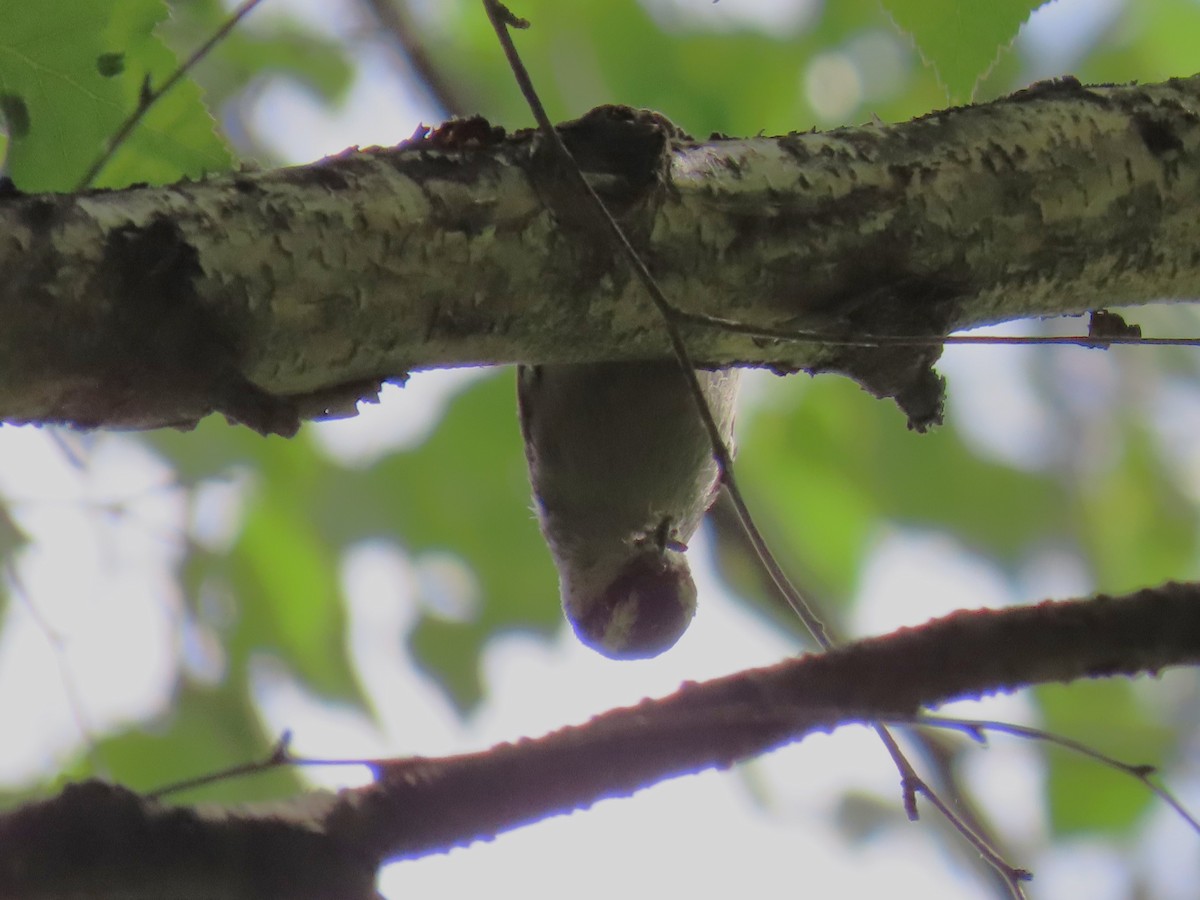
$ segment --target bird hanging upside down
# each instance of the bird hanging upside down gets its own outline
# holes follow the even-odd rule
[[[518,367],[519,412],[537,515],[558,570],[563,609],[581,641],[614,660],[655,657],[675,644],[696,613],[696,590],[684,551],[718,492],[719,476],[710,441],[682,371],[675,362],[528,365]],[[734,400],[739,376],[735,369],[696,372],[715,422],[731,451]]]

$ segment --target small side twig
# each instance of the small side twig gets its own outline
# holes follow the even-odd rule
[[[1042,345],[1075,346],[1091,349],[1106,349],[1110,346],[1169,346],[1200,347],[1200,337],[1144,337],[1139,334],[1107,335],[1036,335],[1028,336],[952,334],[946,335],[883,335],[866,333],[853,335],[798,329],[776,328],[675,309],[672,315],[678,321],[743,335],[792,343],[816,343],[836,346],[870,348],[889,347],[931,347],[947,345],[1014,346]]]
[[[257,774],[281,766],[298,764],[289,751],[293,733],[289,730],[285,730],[272,748],[268,756],[262,759],[236,765],[217,771],[175,782],[145,793],[144,798],[151,800],[156,800],[168,795],[205,786],[221,781]]]
[[[0,572],[0,577],[7,581],[10,594],[21,602],[50,649],[64,693],[67,704],[84,745],[86,758],[94,771],[105,771],[107,767],[99,751],[99,743],[85,703],[67,660],[65,643],[63,637],[38,607],[15,566],[9,561]]]
[[[1159,771],[1155,765],[1127,763],[1100,751],[1080,741],[1038,728],[1000,721],[929,715],[923,715],[913,719],[911,724],[960,731],[965,733],[974,740],[981,743],[985,742],[985,732],[995,732],[1045,743],[1065,749],[1090,759],[1139,781],[1154,795],[1163,801],[1184,820],[1193,831],[1200,835],[1200,822],[1174,795],[1170,790],[1151,779]]]

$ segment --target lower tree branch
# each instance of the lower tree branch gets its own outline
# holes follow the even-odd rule
[[[846,724],[910,718],[922,707],[1050,682],[1145,673],[1200,662],[1200,584],[1170,583],[1121,597],[1104,596],[1018,608],[959,612],[922,626],[702,683],[686,684],[671,696],[603,714],[580,726],[462,756],[369,761],[379,777],[371,786],[330,795],[316,792],[282,808],[221,810],[168,806],[95,781],[69,787],[59,796],[0,815],[0,896],[19,899],[78,896],[82,885],[92,900],[182,897],[312,900],[372,899],[374,870],[384,862],[449,850],[543,818],[589,806],[602,798],[627,796],[659,781],[715,767],[722,769],[810,734]]]

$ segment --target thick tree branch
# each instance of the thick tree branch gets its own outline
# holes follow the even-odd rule
[[[478,119],[455,122],[390,149],[354,150],[303,168],[224,175],[201,182],[69,195],[0,194],[0,418],[10,421],[66,421],[85,426],[142,427],[190,423],[215,408],[265,431],[290,431],[299,418],[348,407],[383,380],[420,368],[474,364],[666,357],[669,349],[656,314],[620,260],[579,236],[578,213],[535,133],[506,134]],[[938,337],[953,329],[1006,319],[1197,296],[1200,291],[1200,227],[1193,202],[1200,189],[1200,76],[1149,86],[1082,86],[1071,80],[1041,84],[995,103],[940,112],[908,123],[770,138],[690,140],[660,118],[607,106],[561,128],[572,151],[681,311],[845,337],[867,334]],[[788,345],[693,325],[686,336],[697,361],[845,371],[879,395],[936,394],[930,370],[937,348],[854,348],[818,341]]]
[[[910,718],[921,707],[1037,684],[1101,676],[1132,675],[1200,662],[1200,584],[1168,584],[1118,598],[1105,596],[1029,607],[956,613],[926,625],[700,684],[688,684],[669,697],[614,711],[543,737],[461,756],[376,761],[377,782],[367,788],[306,796],[291,807],[266,811],[172,808],[96,782],[68,787],[60,796],[0,815],[0,895],[16,900],[76,896],[81,885],[92,900],[183,897],[321,900],[372,898],[374,869],[383,862],[440,852],[555,814],[583,808],[605,797],[626,796],[655,782],[713,767],[726,767],[807,735],[849,723]]]

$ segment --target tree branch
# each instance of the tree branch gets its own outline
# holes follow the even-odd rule
[[[0,194],[0,311],[0,418],[11,422],[60,421],[87,427],[150,427],[189,424],[215,409],[267,432],[293,430],[299,418],[353,408],[353,400],[414,368],[669,357],[660,322],[620,259],[572,238],[573,209],[533,131],[509,135],[476,118],[459,120],[389,149],[353,150],[301,168],[222,175],[193,183],[66,195]],[[841,339],[865,335],[937,338],[951,330],[1008,319],[1196,296],[1200,291],[1200,228],[1192,202],[1200,189],[1200,76],[1147,86],[1082,86],[1072,80],[1044,83],[994,103],[939,112],[911,122],[769,138],[690,140],[661,118],[605,106],[559,130],[678,310],[697,316],[713,316]],[[684,333],[698,362],[846,372],[873,391],[909,406],[936,399],[935,347],[847,347],[840,339],[784,343],[692,324]]]
[[[378,777],[373,785],[332,795],[316,792],[288,806],[266,810],[171,807],[95,781],[69,787],[59,796],[0,815],[0,894],[7,898],[63,898],[84,884],[91,900],[189,896],[190,885],[203,884],[206,897],[309,900],[372,898],[374,869],[383,862],[441,852],[547,817],[586,807],[602,798],[626,796],[664,779],[733,764],[812,734],[846,724],[910,718],[922,707],[1043,683],[1093,677],[1155,673],[1166,667],[1200,663],[1200,585],[1170,583],[1118,598],[1108,596],[1000,610],[962,611],[915,628],[699,684],[685,684],[675,695],[599,715],[586,724],[469,755],[372,761]]]

